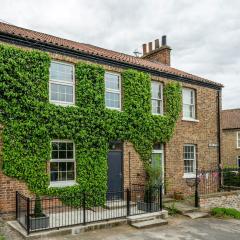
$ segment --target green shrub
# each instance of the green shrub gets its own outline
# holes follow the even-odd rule
[[[176,208],[175,203],[172,203],[171,205],[167,207],[168,211],[168,214],[172,216],[174,216],[180,211]]]
[[[240,219],[240,211],[237,210],[233,208],[214,208],[211,210],[211,214],[217,217],[232,217],[238,219]]]

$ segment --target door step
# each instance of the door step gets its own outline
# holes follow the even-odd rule
[[[195,211],[197,212],[192,212],[186,213],[183,215],[190,217],[192,219],[202,218],[210,216],[209,215],[209,213],[203,212],[199,212]]]
[[[128,221],[128,222],[132,223],[144,221],[156,219],[166,219],[168,216],[168,211],[164,210],[162,210],[162,211],[150,213],[147,213],[136,215],[131,216],[127,217]]]
[[[112,201],[107,201],[105,204],[105,208],[108,209],[116,209],[123,208],[127,207],[127,201],[123,200],[116,200]],[[130,202],[130,207],[132,207],[136,206],[136,203],[134,202]]]
[[[131,223],[129,224],[132,226],[139,229],[146,228],[154,227],[156,226],[160,226],[168,224],[168,221],[163,219],[153,219],[151,220],[143,221]]]

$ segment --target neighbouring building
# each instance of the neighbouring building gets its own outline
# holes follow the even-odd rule
[[[220,130],[221,90],[223,86],[220,84],[185,72],[171,67],[171,49],[167,44],[165,36],[163,37],[161,47],[158,39],[153,43],[143,44],[143,57],[136,57],[90,45],[76,42],[3,23],[0,23],[0,45],[8,45],[25,50],[35,49],[49,53],[51,60],[49,87],[49,101],[59,107],[75,105],[77,101],[75,93],[76,86],[75,81],[75,64],[80,61],[102,65],[105,71],[105,107],[113,110],[124,111],[123,101],[124,95],[121,73],[126,69],[132,69],[151,74],[152,114],[159,115],[165,115],[163,88],[169,82],[179,82],[182,87],[182,111],[176,125],[173,136],[166,144],[157,144],[153,147],[152,162],[156,160],[161,167],[165,186],[165,194],[171,194],[175,191],[183,192],[187,195],[195,193],[193,185],[197,167],[202,169],[217,168],[220,161]],[[108,190],[120,190],[131,185],[144,184],[145,174],[142,162],[132,143],[127,141],[120,143],[117,138],[110,146],[110,151],[108,155]],[[49,183],[51,187],[62,187],[75,185],[76,176],[75,153],[79,150],[72,139],[62,138],[50,140],[52,155],[45,161],[50,163],[46,169],[47,174],[51,175]],[[0,213],[9,213],[15,211],[15,192],[18,191],[30,194],[25,182],[5,175],[0,168]],[[240,146],[240,134],[237,141],[237,131],[229,128],[225,123],[224,134],[233,138],[225,141],[229,141],[231,160],[236,163],[236,159],[240,154],[237,150],[237,146]],[[0,139],[0,149],[4,145],[4,141]],[[4,124],[0,130],[4,130]],[[225,160],[230,158],[222,157]]]
[[[240,109],[227,109],[222,111],[222,161],[223,167],[231,167],[236,168],[236,167],[240,168]]]

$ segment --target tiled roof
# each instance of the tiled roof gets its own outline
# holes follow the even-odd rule
[[[240,129],[240,109],[231,109],[227,110],[223,110],[222,113],[222,129]]]
[[[183,77],[200,82],[211,84],[221,87],[224,85],[190,74],[185,72],[160,63],[140,58],[110,50],[98,47],[88,44],[81,43],[65,39],[50,35],[38,32],[8,24],[0,22],[0,34],[3,33],[8,34],[26,39],[33,40],[44,43],[48,43],[48,44],[70,49],[89,54],[90,55],[98,56],[113,60],[120,62],[126,63],[137,66],[144,67],[151,70],[155,70],[161,72],[172,74],[176,76]]]

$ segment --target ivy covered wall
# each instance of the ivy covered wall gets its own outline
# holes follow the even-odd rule
[[[6,175],[25,181],[32,192],[40,194],[57,195],[75,193],[81,191],[86,191],[90,193],[99,192],[105,193],[107,189],[107,163],[108,143],[112,140],[129,141],[133,143],[142,160],[147,163],[152,151],[153,143],[158,142],[164,143],[170,139],[181,110],[181,86],[177,83],[169,83],[164,86],[164,95],[165,103],[163,116],[151,115],[151,80],[150,75],[134,70],[125,70],[122,74],[123,102],[123,111],[110,110],[105,108],[104,99],[104,69],[101,65],[89,64],[78,62],[75,67],[76,89],[76,106],[63,107],[54,105],[49,103],[48,87],[49,79],[50,56],[46,53],[38,51],[26,51],[10,46],[0,44],[0,107],[1,111],[0,120],[4,124],[3,139],[4,144],[3,151],[3,170]],[[79,185],[62,188],[48,188],[50,179],[47,170],[47,164],[51,156],[51,148],[50,143],[52,139],[69,139],[74,141],[76,150],[76,180]]]

